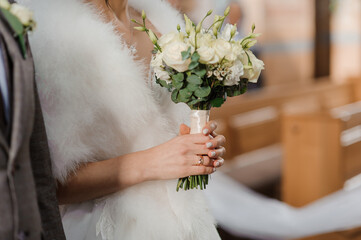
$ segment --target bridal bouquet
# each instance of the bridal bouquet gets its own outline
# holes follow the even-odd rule
[[[213,13],[211,9],[197,26],[185,15],[185,32],[181,31],[181,27],[177,25],[177,31],[171,32],[158,38],[151,29],[147,28],[145,23],[146,15],[143,10],[142,15],[143,23],[131,20],[138,25],[135,29],[146,32],[154,45],[154,55],[151,62],[156,78],[156,82],[170,91],[172,101],[176,103],[184,102],[192,109],[191,118],[191,133],[200,133],[209,118],[209,110],[213,107],[219,107],[225,102],[227,97],[237,96],[246,92],[248,82],[256,83],[259,76],[264,67],[263,62],[257,58],[249,49],[256,44],[256,37],[260,36],[254,32],[256,26],[252,25],[252,32],[244,38],[238,41],[234,40],[238,33],[236,25],[227,24],[221,31],[225,18],[229,13],[228,7],[222,16],[216,15],[213,24],[205,30],[202,26],[203,21]],[[208,175],[192,176],[179,179],[177,186],[177,191],[181,188],[186,190],[200,187],[202,191],[208,183]]]

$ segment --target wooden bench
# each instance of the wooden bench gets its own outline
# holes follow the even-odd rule
[[[279,180],[281,175],[282,148],[281,135],[282,115],[288,115],[297,113],[316,112],[331,108],[340,106],[352,102],[354,98],[354,92],[353,83],[341,84],[333,84],[326,79],[314,85],[290,85],[279,88],[268,88],[261,90],[254,91],[238,97],[228,99],[225,105],[218,109],[212,109],[211,118],[217,120],[220,124],[219,133],[223,134],[227,137],[226,149],[227,147],[226,164],[222,169],[236,179],[247,186],[254,188],[266,184],[274,182]]]
[[[318,113],[289,115],[283,117],[283,139],[284,153],[282,177],[282,200],[289,204],[298,207],[303,206],[309,203],[325,196],[335,191],[342,189],[346,181],[360,174],[361,174],[361,101]],[[308,238],[308,240],[352,240],[361,239],[361,229],[356,229],[351,231],[329,234]]]

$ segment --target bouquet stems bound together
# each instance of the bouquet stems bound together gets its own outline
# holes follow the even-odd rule
[[[239,40],[234,40],[238,34],[236,25],[227,24],[223,29],[222,27],[225,19],[229,13],[229,6],[224,12],[223,16],[215,15],[213,24],[205,30],[202,25],[204,20],[212,14],[212,9],[208,12],[201,22],[196,25],[184,14],[185,28],[183,32],[179,24],[175,31],[165,34],[158,38],[152,30],[146,27],[146,14],[142,10],[142,22],[132,21],[138,25],[135,29],[146,33],[154,45],[153,55],[151,66],[155,73],[156,81],[159,85],[168,89],[171,93],[171,98],[174,103],[185,103],[193,110],[209,110],[213,107],[219,107],[225,102],[227,97],[232,97],[240,95],[246,92],[248,82],[256,83],[261,72],[264,68],[263,62],[255,57],[255,55],[249,49],[256,44],[259,34],[254,33],[255,25],[252,26],[252,32],[247,36]],[[192,176],[179,179],[177,186],[177,192],[181,187],[185,190],[197,188],[204,189],[208,183],[208,175]]]

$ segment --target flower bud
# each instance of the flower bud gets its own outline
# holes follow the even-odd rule
[[[0,0],[0,7],[5,9],[8,10],[9,10],[11,6],[9,2],[7,1],[9,0]]]
[[[228,16],[228,15],[230,11],[230,6],[228,6],[224,12],[224,16]]]
[[[188,18],[186,14],[184,14],[185,24],[186,22],[186,28],[185,30],[188,35],[189,35],[192,30],[193,25],[192,21]]]
[[[148,33],[149,37],[153,44],[156,44],[158,39],[157,38],[153,31],[150,29],[149,29]]]
[[[213,12],[213,10],[210,10],[208,11],[206,16],[210,16]]]
[[[252,33],[254,33],[255,28],[255,24],[253,22],[252,27]]]
[[[135,30],[141,31],[145,31],[145,28],[143,27],[134,27]]]
[[[201,22],[197,25],[196,29],[196,33],[200,33],[202,26],[202,22]]]
[[[179,24],[178,23],[177,27],[178,33],[181,29],[181,28]]]
[[[237,26],[238,25],[234,24],[231,30],[231,37],[232,39],[235,35],[237,30]]]
[[[144,10],[142,10],[142,19],[145,20],[146,18],[146,14]]]

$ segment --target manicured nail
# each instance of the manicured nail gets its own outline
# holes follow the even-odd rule
[[[216,152],[214,151],[211,152],[211,157],[215,157],[216,156]]]
[[[216,128],[216,124],[212,123],[211,126],[211,128],[215,129]]]
[[[203,132],[204,136],[205,135],[209,133],[209,130],[208,129],[204,129]]]
[[[213,168],[213,172],[216,172],[216,168]]]
[[[210,148],[214,145],[210,142],[208,142],[207,144],[206,142],[206,147],[209,148]]]
[[[220,162],[218,160],[215,165],[217,166],[215,167],[219,167],[220,166]]]
[[[218,162],[216,163],[222,164],[223,166],[224,160],[225,159],[220,159],[216,161]]]

